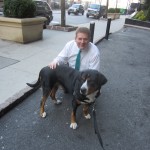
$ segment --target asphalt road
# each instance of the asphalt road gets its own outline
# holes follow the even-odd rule
[[[66,17],[65,15],[66,19],[66,24],[69,25],[69,24],[72,25],[77,25],[81,24],[88,23],[91,21],[95,21],[98,19],[95,19],[92,17],[87,18],[86,15],[86,11],[87,13],[86,9],[84,15],[80,14],[77,15],[71,14],[69,16],[66,10]],[[54,9],[53,14],[53,19],[51,23],[49,24],[57,23],[61,23],[61,11],[55,11]]]
[[[106,150],[150,150],[150,51],[149,49],[150,45],[149,41],[150,31],[131,28],[126,28],[109,36],[109,40],[104,40],[97,45],[101,50],[101,71],[108,78],[108,82],[102,89],[102,95],[97,99],[96,110],[98,126],[103,140],[104,146]],[[101,150],[97,137],[94,132],[92,119],[90,120],[85,120],[82,115],[81,107],[78,109],[77,118],[79,127],[76,131],[69,128],[71,107],[71,96],[63,94],[60,90],[57,97],[62,98],[63,102],[62,105],[56,106],[49,99],[46,104],[47,117],[44,119],[39,117],[39,110],[41,94],[41,88],[1,118],[0,123],[0,150],[19,150],[17,149],[25,150],[70,150]]]

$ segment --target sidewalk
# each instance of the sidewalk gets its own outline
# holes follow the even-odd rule
[[[63,48],[67,41],[74,39],[75,33],[75,31],[69,32],[57,31],[45,29],[43,32],[43,40],[27,44],[21,44],[9,41],[0,40],[0,112],[5,108],[16,101],[18,99],[24,95],[24,94],[30,90],[30,88],[26,86],[27,81],[28,82],[30,83],[35,81],[41,68],[45,66],[55,58],[62,48]],[[105,36],[107,21],[103,20],[99,21],[95,20],[94,42],[98,42],[97,41]],[[123,27],[125,19],[125,16],[121,16],[121,18],[117,20],[113,20],[111,23],[110,32],[111,33],[115,32],[119,30]],[[79,26],[84,26],[89,27],[91,23],[86,23],[88,24],[82,24]]]

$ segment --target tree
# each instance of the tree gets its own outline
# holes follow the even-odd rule
[[[106,17],[107,19],[108,8],[109,4],[109,0],[107,0],[106,5]]]
[[[61,0],[61,26],[64,27],[66,26],[66,22],[65,9],[65,0]]]
[[[150,0],[145,0],[144,7],[146,9],[148,9],[150,6]]]
[[[117,10],[118,0],[116,0],[116,4],[115,13],[117,13]]]
[[[145,0],[144,7],[147,11],[146,19],[150,21],[150,0]]]
[[[150,7],[149,7],[147,12],[146,19],[150,21]]]

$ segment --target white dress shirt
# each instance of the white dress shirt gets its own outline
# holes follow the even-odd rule
[[[81,57],[80,61],[81,59],[80,66],[80,71],[87,69],[95,69],[99,71],[100,71],[100,53],[99,49],[92,43],[90,41],[88,45],[85,49],[81,50]],[[75,41],[76,40],[71,40],[73,41],[68,42],[62,50],[54,60],[55,61],[61,63],[68,63],[70,67],[75,68],[76,58],[79,51],[79,49]]]

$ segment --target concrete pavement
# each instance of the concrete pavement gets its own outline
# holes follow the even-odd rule
[[[9,41],[1,40],[0,41],[0,112],[3,112],[3,110],[12,104],[30,90],[30,88],[26,86],[27,81],[28,82],[32,82],[36,80],[39,72],[42,67],[47,65],[47,64],[53,60],[61,50],[63,48],[67,41],[74,39],[75,33],[75,31],[69,32],[57,31],[45,29],[43,32],[43,40],[38,41],[27,44],[21,44]],[[95,20],[94,42],[98,42],[97,41],[105,36],[107,21],[105,20],[101,20],[99,21]],[[123,27],[125,19],[126,16],[121,16],[121,18],[117,20],[113,20],[111,23],[110,31],[111,33],[115,32],[119,30]],[[84,26],[89,27],[91,23],[86,23],[88,24],[82,24],[78,26]]]

